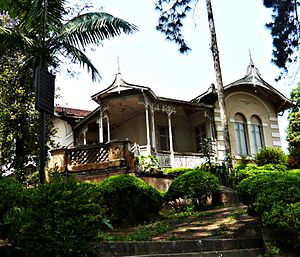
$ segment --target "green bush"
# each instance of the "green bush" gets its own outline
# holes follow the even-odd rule
[[[234,166],[233,172],[233,176],[232,177],[235,185],[238,185],[242,180],[251,176],[260,174],[271,171],[286,171],[286,167],[284,165],[278,164],[267,164],[262,166],[258,166],[254,164],[249,164],[245,165],[238,165]]]
[[[3,219],[5,214],[8,210],[16,205],[21,202],[22,202],[22,197],[23,189],[22,184],[13,178],[11,177],[1,177],[0,175],[0,223],[3,223]]]
[[[274,204],[270,211],[264,213],[262,217],[263,225],[271,231],[273,236],[276,240],[279,243],[286,248],[288,247],[300,249],[300,202],[292,204],[286,204],[282,202]]]
[[[268,164],[278,164],[286,166],[287,164],[287,157],[283,151],[279,148],[271,147],[263,147],[265,148],[261,148],[259,152],[254,156],[255,161],[258,166],[262,166]]]
[[[238,194],[241,202],[249,206],[249,211],[257,214],[262,215],[264,211],[269,211],[275,203],[282,201],[286,203],[294,203],[300,200],[300,177],[296,175],[285,172],[275,172],[270,171],[260,174],[254,175],[241,181],[237,188]]]
[[[168,202],[172,202],[176,208],[178,201],[183,200],[191,200],[194,208],[198,210],[203,208],[207,203],[208,196],[212,198],[213,194],[218,194],[220,191],[220,187],[219,183],[218,178],[211,173],[199,170],[194,170],[186,173],[176,178],[170,186],[168,190],[165,195],[165,200]]]
[[[163,203],[162,195],[159,191],[147,184],[139,178],[128,175],[116,175],[118,176],[113,176],[106,179],[98,186],[101,193],[100,204],[104,207],[106,215],[107,215],[113,224],[124,225],[136,224],[148,220],[152,217],[158,215]]]
[[[22,249],[29,257],[52,256],[60,257],[77,256],[90,256],[93,251],[92,243],[96,240],[100,227],[103,226],[103,218],[99,204],[95,204],[98,197],[97,187],[91,184],[77,181],[71,178],[62,178],[57,176],[50,182],[27,190],[26,199],[18,206],[10,210],[5,217],[5,223],[9,225],[10,229],[8,237],[9,242],[17,249]]]
[[[189,168],[181,167],[179,168],[168,168],[164,169],[164,174],[166,175],[170,175],[174,177],[174,178],[178,177],[183,174],[188,172],[191,171],[196,170],[193,168]]]

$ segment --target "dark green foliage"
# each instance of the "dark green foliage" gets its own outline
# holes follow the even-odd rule
[[[283,151],[279,148],[271,147],[263,147],[265,148],[261,148],[259,152],[254,156],[255,161],[258,166],[262,166],[268,164],[275,164],[286,165],[287,163],[287,157]]]
[[[22,203],[10,210],[5,217],[5,223],[10,226],[10,232],[8,236],[9,242],[15,247],[24,251],[27,255],[36,257],[45,256],[67,257],[68,256],[84,256],[93,252],[92,243],[96,240],[97,234],[103,223],[103,217],[100,205],[95,203],[99,193],[94,185],[88,183],[78,182],[71,178],[62,178],[58,176],[54,176],[51,182],[27,190],[26,197]]]
[[[296,203],[292,204],[286,204],[283,202],[281,202],[274,204],[270,211],[264,213],[262,219],[264,226],[271,230],[273,236],[281,245],[281,246],[300,249],[300,200]]]
[[[190,171],[176,178],[171,185],[165,195],[165,200],[168,202],[172,202],[175,208],[177,205],[178,201],[187,200],[187,201],[191,200],[193,207],[197,210],[199,210],[206,206],[208,197],[212,197],[213,194],[218,194],[220,187],[219,182],[217,177],[210,173],[205,171],[197,170],[193,170],[195,171]]]
[[[106,179],[98,186],[101,193],[101,197],[100,201],[101,205],[105,210],[106,214],[113,224],[126,225],[134,224],[146,221],[153,217],[158,215],[162,207],[163,198],[160,192],[140,179],[129,175],[116,175],[118,176],[113,176]]]
[[[156,10],[160,12],[159,23],[155,29],[166,35],[166,39],[174,42],[179,45],[179,49],[180,53],[187,53],[190,49],[186,43],[184,37],[182,33],[182,29],[183,25],[182,20],[187,16],[188,12],[192,9],[190,5],[193,0],[176,0],[172,1],[166,0],[157,0],[155,4]]]
[[[5,215],[9,210],[22,202],[23,194],[23,188],[20,182],[11,177],[0,177],[0,239],[6,239],[9,228],[5,223],[4,225],[4,217]],[[0,256],[2,256],[1,253],[0,251]]]
[[[262,215],[264,211],[269,211],[275,203],[282,201],[286,203],[295,203],[300,201],[300,177],[296,175],[285,172],[275,172],[270,171],[252,176],[241,181],[237,188],[238,194],[241,202],[249,206],[250,212]]]
[[[164,169],[164,174],[167,175],[173,176],[175,178],[181,175],[190,171],[196,170],[193,168],[188,168],[182,167],[180,168],[168,168]]]
[[[6,170],[13,170],[19,180],[24,181],[26,176],[25,167],[29,162],[36,162],[37,148],[38,118],[34,103],[34,99],[33,80],[27,77],[34,74],[30,69],[26,69],[23,65],[25,57],[20,54],[11,54],[11,56],[0,57],[0,150],[0,169],[2,174]],[[26,70],[27,74],[23,74]]]
[[[273,54],[274,58],[272,60],[275,64],[275,65],[283,70],[279,77],[279,80],[283,74],[287,73],[291,63],[298,61],[299,41],[299,22],[298,18],[297,9],[300,4],[299,0],[264,0],[264,5],[268,8],[272,8],[273,13],[272,17],[273,21],[265,25],[269,29],[270,29],[273,40]]]

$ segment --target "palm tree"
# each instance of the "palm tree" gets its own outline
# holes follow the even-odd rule
[[[27,56],[27,67],[31,67],[35,71],[38,66],[45,69],[51,66],[56,69],[61,62],[59,54],[64,56],[70,58],[72,62],[77,62],[91,72],[93,81],[99,80],[101,78],[99,73],[91,61],[85,54],[86,47],[91,44],[97,44],[106,39],[121,35],[122,33],[129,34],[138,30],[136,26],[121,19],[104,12],[95,12],[80,14],[68,19],[70,9],[67,9],[67,0],[1,0],[0,5],[0,10],[4,10],[8,11],[7,16],[15,21],[13,24],[8,25],[0,19],[0,58],[9,52],[20,52]],[[44,166],[45,168],[45,114],[42,110],[40,113],[40,182],[43,183],[45,179]]]
[[[4,29],[0,27],[0,56],[3,56],[9,50],[20,51],[26,54],[31,62],[33,68],[40,66],[45,68],[51,66],[57,68],[61,61],[58,58],[59,54],[69,57],[73,62],[77,62],[84,67],[86,67],[91,74],[94,81],[101,78],[99,73],[91,61],[84,52],[89,44],[98,44],[103,40],[118,36],[123,33],[128,34],[137,31],[137,27],[121,19],[104,12],[96,12],[81,14],[67,20],[68,16],[68,12],[65,0],[19,0],[15,1],[9,0],[2,0],[0,4],[0,10],[6,9],[11,16],[18,17],[20,22],[14,27]]]

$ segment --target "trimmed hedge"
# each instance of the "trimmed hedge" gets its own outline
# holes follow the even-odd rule
[[[93,242],[96,241],[99,230],[103,226],[103,217],[100,205],[95,202],[99,194],[96,187],[92,184],[76,181],[71,178],[62,178],[56,175],[51,182],[26,190],[26,197],[23,202],[9,211],[5,217],[5,223],[10,226],[8,237],[8,241],[14,248],[24,250],[26,256],[48,256],[65,257],[90,256],[93,252]]]
[[[286,171],[286,166],[278,164],[267,164],[262,166],[258,166],[254,164],[249,164],[245,165],[241,164],[242,165],[237,165],[234,167],[233,174],[233,180],[235,185],[238,185],[242,180],[252,176],[255,175],[261,174],[272,171]]]
[[[292,248],[296,248],[300,249],[300,202],[292,204],[286,204],[281,202],[274,204],[270,211],[263,213],[262,220],[265,227],[272,231],[272,234],[276,239],[278,243],[286,248],[287,246]]]
[[[178,202],[180,202],[182,199],[187,200],[191,200],[193,207],[197,210],[202,209],[207,203],[207,199],[215,194],[220,194],[220,187],[218,179],[216,176],[208,172],[199,170],[192,170],[176,178],[170,186],[168,190],[165,195],[165,202],[173,202],[174,207],[176,207]]]
[[[117,175],[105,179],[98,187],[100,191],[101,195],[99,202],[104,209],[106,214],[113,224],[123,225],[127,225],[140,223],[150,219],[151,218],[158,215],[162,207],[163,201],[162,195],[159,191],[147,184],[142,180],[136,177],[128,175]]]
[[[168,168],[164,169],[164,174],[167,175],[173,176],[175,178],[180,176],[181,175],[190,171],[194,171],[196,169],[192,168],[186,168],[183,167],[179,168]]]
[[[252,176],[243,180],[237,187],[238,194],[241,202],[249,206],[250,212],[257,214],[262,215],[264,211],[269,211],[273,205],[283,200],[286,203],[295,203],[300,201],[300,177],[296,175],[285,172],[275,172],[270,171],[266,172]]]

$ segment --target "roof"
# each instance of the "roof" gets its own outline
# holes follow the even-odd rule
[[[58,116],[62,116],[78,118],[83,118],[87,116],[87,115],[91,113],[91,112],[92,111],[79,109],[71,108],[64,107],[58,106],[55,107],[55,112],[57,115]]]
[[[272,101],[275,105],[277,113],[281,112],[293,106],[293,102],[273,87],[262,78],[260,72],[254,64],[252,58],[250,58],[250,62],[247,68],[246,75],[242,78],[235,81],[225,86],[224,87],[224,91],[238,86],[245,87],[247,86],[248,90],[251,86],[256,92],[258,91],[264,95]],[[216,90],[213,83],[208,90],[204,93],[191,100],[191,102],[204,102],[211,100],[216,94]]]
[[[118,72],[115,77],[114,81],[113,82],[110,86],[103,90],[91,96],[92,99],[98,103],[100,99],[101,99],[109,95],[117,92],[119,93],[122,91],[130,90],[134,89],[143,92],[147,92],[151,95],[156,99],[157,99],[157,97],[152,90],[148,87],[132,84],[125,81],[124,81],[120,72]]]

